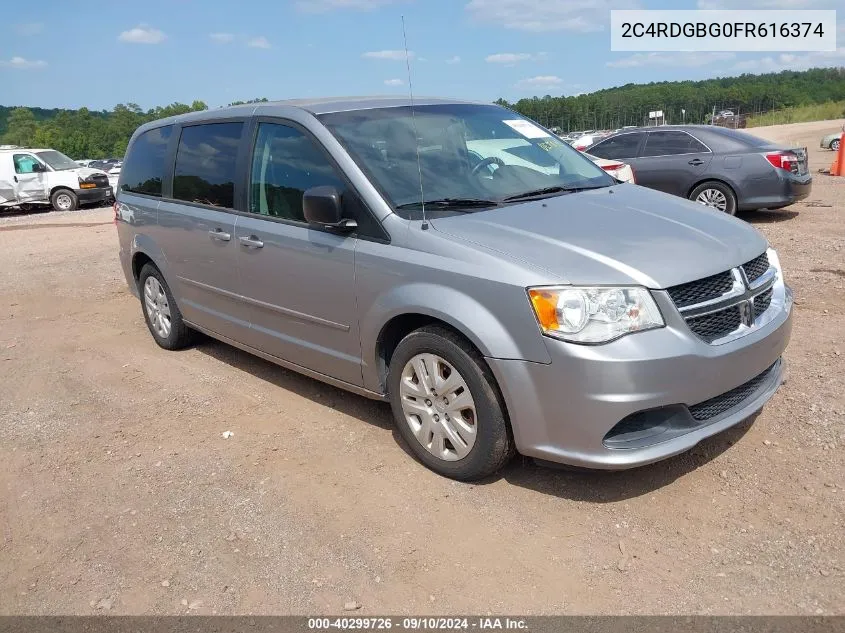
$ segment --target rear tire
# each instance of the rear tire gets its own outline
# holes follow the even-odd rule
[[[54,210],[59,211],[72,211],[77,209],[79,205],[77,196],[74,192],[68,189],[57,189],[51,196],[51,203]]]
[[[735,215],[737,206],[736,197],[731,188],[725,184],[717,181],[709,181],[701,184],[691,191],[689,198],[690,200],[731,215]]]
[[[158,345],[166,350],[177,350],[189,346],[195,339],[195,332],[186,325],[174,298],[163,276],[155,265],[148,263],[141,270],[138,285],[143,315],[150,332]]]
[[[830,149],[834,151],[838,151],[840,146],[840,139],[834,139],[830,145]]]
[[[504,405],[493,375],[480,354],[464,339],[449,329],[438,326],[427,326],[409,334],[398,345],[391,358],[387,380],[390,402],[397,429],[416,457],[431,470],[449,478],[466,481],[480,479],[495,473],[511,459],[515,451]]]

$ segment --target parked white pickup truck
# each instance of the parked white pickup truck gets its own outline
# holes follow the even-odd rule
[[[106,174],[99,170],[82,167],[62,153],[52,149],[0,149],[0,208],[11,206],[50,205],[56,210],[67,211],[75,209],[84,204],[103,203],[113,198],[113,189]]]

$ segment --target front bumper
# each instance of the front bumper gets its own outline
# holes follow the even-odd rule
[[[108,201],[113,195],[113,191],[111,187],[98,187],[91,189],[80,189],[74,190],[80,204],[89,204]]]
[[[708,345],[693,335],[665,293],[654,293],[666,321],[666,327],[627,336],[605,345],[591,346],[576,345],[549,338],[545,340],[553,362],[546,364],[515,360],[487,359],[501,388],[509,412],[517,449],[524,455],[550,461],[598,469],[624,469],[652,463],[686,451],[704,439],[745,420],[763,406],[777,390],[782,378],[781,356],[789,341],[792,325],[791,292],[780,280],[782,300],[772,302],[765,324],[734,341],[720,345]],[[665,411],[667,430],[624,448],[608,447],[607,435],[624,419],[644,411],[653,416],[653,410]],[[750,386],[739,402],[702,422],[691,422],[688,408],[726,394],[745,384]],[[687,426],[680,433],[676,423]]]

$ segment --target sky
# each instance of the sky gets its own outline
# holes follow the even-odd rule
[[[740,7],[736,0],[238,0],[158,0],[102,2],[84,6],[64,0],[45,0],[35,3],[19,3],[14,11],[6,11],[0,29],[0,105],[108,109],[119,103],[136,103],[145,109],[174,102],[204,101],[211,107],[253,98],[283,99],[341,95],[409,94],[402,28],[404,15],[414,94],[491,101],[501,97],[513,101],[535,95],[573,95],[628,83],[704,78],[814,67],[845,66],[845,7],[832,0],[743,0],[743,9],[802,9],[839,9],[838,50],[824,53],[634,53],[610,52],[609,9],[712,9]]]

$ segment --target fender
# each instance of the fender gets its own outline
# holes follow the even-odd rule
[[[514,288],[514,297],[497,297],[497,314],[477,300],[451,287],[427,283],[413,283],[391,288],[379,297],[360,318],[363,380],[366,387],[376,391],[380,390],[379,365],[377,355],[378,339],[385,325],[395,317],[408,314],[428,316],[446,323],[465,336],[485,357],[524,360],[547,364],[551,361],[526,296],[519,288]]]
[[[130,259],[134,273],[135,259],[138,254],[143,254],[150,258],[159,269],[164,276],[173,292],[173,284],[170,283],[168,262],[163,252],[153,239],[144,234],[135,234],[133,238],[131,246]]]

